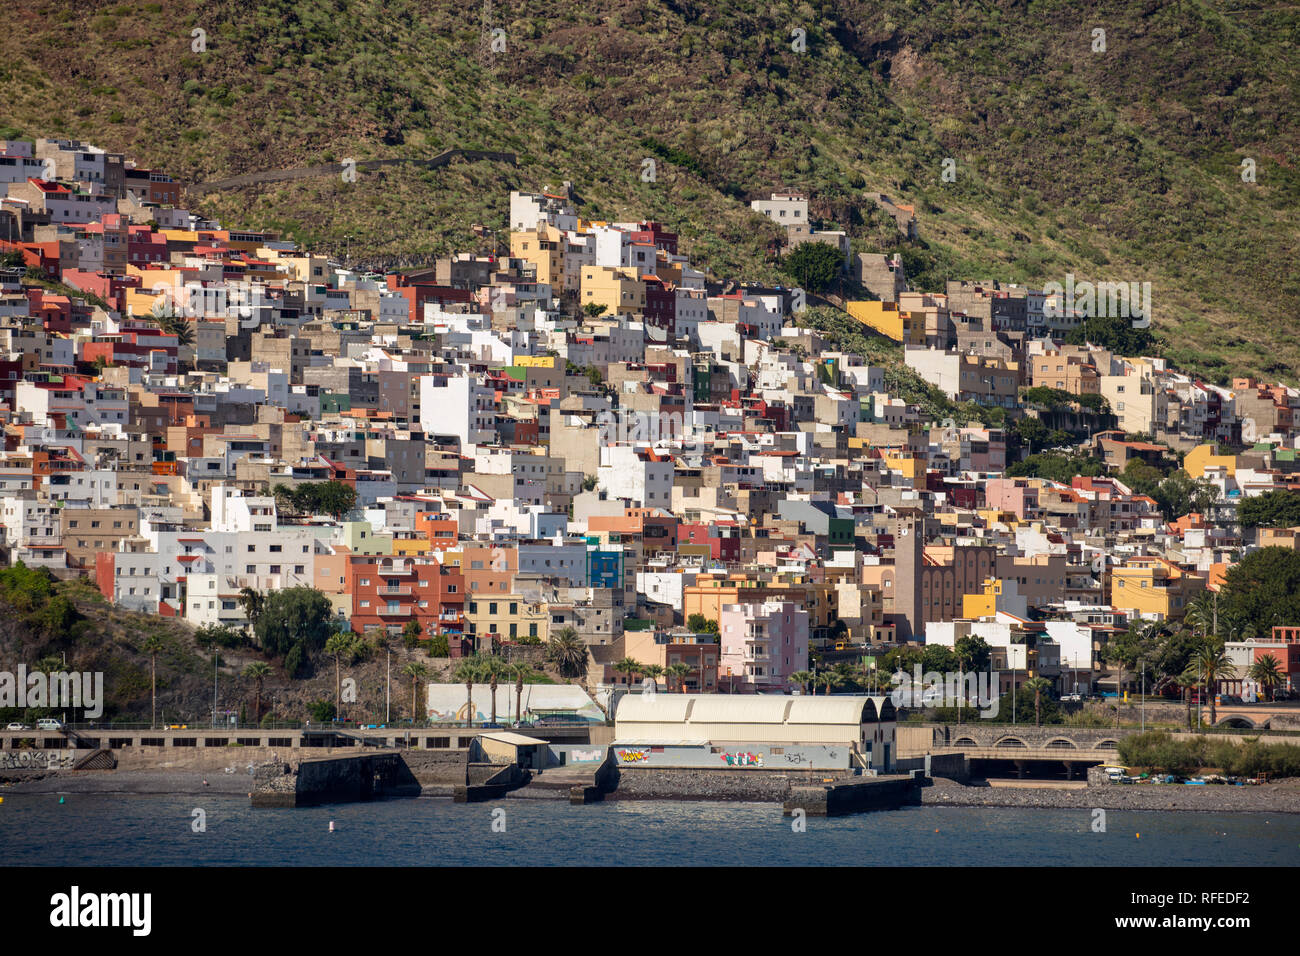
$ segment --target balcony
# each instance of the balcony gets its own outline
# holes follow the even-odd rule
[[[376,589],[378,595],[383,596],[410,596],[413,589],[409,586],[381,586]]]
[[[414,608],[409,605],[395,607],[385,606],[377,609],[378,616],[385,617],[408,617],[412,616],[414,612]]]

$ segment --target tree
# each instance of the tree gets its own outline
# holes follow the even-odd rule
[[[1237,509],[1237,518],[1242,528],[1273,527],[1291,527],[1300,526],[1300,493],[1283,489],[1269,492],[1263,495],[1248,497],[1240,502]]]
[[[783,271],[807,291],[817,293],[827,288],[840,275],[844,262],[843,255],[836,247],[820,242],[807,242],[800,245],[786,257],[781,267]]]
[[[324,649],[325,653],[333,658],[336,666],[336,690],[335,705],[336,711],[341,704],[341,660],[345,655],[351,659],[354,638],[350,634],[338,633],[327,638]]]
[[[657,686],[659,676],[663,675],[665,670],[663,666],[655,664],[649,664],[644,667],[643,672],[645,676],[655,681]]]
[[[508,673],[514,679],[516,695],[516,706],[515,715],[516,723],[522,721],[522,695],[525,682],[536,673],[531,665],[523,661],[515,661],[510,663]]]
[[[612,666],[615,671],[625,675],[629,686],[633,683],[633,677],[644,669],[644,665],[629,657],[624,657]]]
[[[495,724],[497,720],[497,714],[496,695],[500,680],[509,674],[509,666],[504,659],[495,655],[488,655],[482,661],[481,672],[489,684],[491,700],[491,723]]]
[[[354,488],[340,481],[331,480],[318,484],[318,509],[338,520],[355,507],[357,496]]]
[[[708,621],[704,614],[696,613],[688,617],[686,623],[687,628],[697,635],[705,632]]]
[[[684,693],[685,688],[684,683],[686,678],[692,672],[692,668],[688,664],[679,661],[668,665],[666,669],[666,673],[677,682],[677,688],[679,693]]]
[[[584,304],[583,311],[588,317],[594,318],[604,314],[607,310],[606,304],[600,304],[592,302]]]
[[[321,651],[330,635],[336,632],[332,605],[324,594],[311,587],[295,587],[271,592],[266,596],[254,627],[254,631],[262,648],[273,656],[286,656],[295,645],[302,645],[304,654]]]
[[[822,686],[824,690],[824,695],[829,695],[836,688],[842,685],[845,679],[841,673],[833,669],[823,671],[816,675],[815,684]]]
[[[320,723],[332,721],[335,717],[337,713],[337,709],[334,704],[328,701],[321,700],[317,700],[308,704],[308,713],[311,720]]]
[[[1256,636],[1269,634],[1274,625],[1300,621],[1300,552],[1287,548],[1272,546],[1250,552],[1228,570],[1219,593],[1219,619],[1244,638],[1249,627]]]
[[[250,662],[243,670],[243,677],[254,680],[256,684],[255,695],[255,711],[254,722],[258,723],[261,719],[261,701],[264,679],[272,673],[272,669],[267,663],[259,661]]]
[[[1033,693],[1035,714],[1035,726],[1041,726],[1041,709],[1042,695],[1051,689],[1051,682],[1041,676],[1036,676],[1025,681],[1022,685],[1022,689]]]
[[[991,660],[991,648],[982,637],[975,635],[956,639],[954,646],[954,654],[961,669],[965,671],[983,671],[989,667]]]
[[[570,679],[585,675],[587,669],[588,649],[572,627],[566,626],[554,635],[548,643],[547,657],[557,668],[562,677]]]
[[[151,729],[156,727],[156,662],[158,654],[164,649],[165,645],[161,638],[155,634],[150,634],[143,643],[142,649],[151,656]]]
[[[1038,417],[1026,416],[1019,421],[1013,428],[1019,438],[1026,446],[1032,455],[1034,448],[1036,442],[1041,446],[1048,438],[1048,429]]]
[[[1256,682],[1264,689],[1270,700],[1276,700],[1276,688],[1282,684],[1285,678],[1277,659],[1269,653],[1262,656],[1248,668],[1248,677]]]
[[[1216,699],[1218,683],[1235,676],[1236,669],[1222,644],[1210,639],[1205,642],[1189,667],[1189,677],[1191,668],[1195,669],[1198,684],[1209,699],[1211,726],[1217,722]]]
[[[1134,328],[1131,319],[1113,317],[1090,317],[1070,331],[1066,337],[1066,342],[1073,345],[1094,344],[1124,356],[1137,356],[1149,354],[1155,343],[1150,331],[1145,328]]]
[[[417,694],[419,682],[428,675],[428,668],[423,662],[413,661],[403,665],[402,673],[411,678],[412,684],[412,718],[414,722],[418,713],[417,706]]]
[[[466,726],[471,728],[475,712],[473,701],[473,686],[479,678],[481,673],[481,663],[477,655],[460,659],[452,673],[452,680],[465,684],[467,692]]]
[[[257,623],[265,609],[266,597],[262,592],[254,588],[247,586],[240,589],[238,600],[252,629],[256,631]]]
[[[418,620],[414,619],[407,622],[403,629],[403,641],[404,645],[408,650],[415,647],[418,643],[423,630]]]

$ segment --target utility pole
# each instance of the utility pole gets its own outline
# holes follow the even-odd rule
[[[386,711],[385,724],[389,723],[391,718],[390,702],[391,698],[391,647],[387,651],[387,669],[386,692]]]
[[[1143,660],[1141,670],[1141,689],[1142,699],[1140,709],[1140,720],[1141,732],[1145,734],[1145,662]]]
[[[213,646],[214,650],[214,686],[213,709],[213,716],[212,720],[214,730],[216,727],[217,703],[218,686],[217,681],[218,654],[217,646],[214,640]]]

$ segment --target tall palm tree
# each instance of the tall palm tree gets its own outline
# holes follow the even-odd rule
[[[644,666],[635,660],[629,657],[625,657],[613,665],[613,669],[617,672],[624,674],[627,678],[628,687],[632,684],[634,675],[643,670]]]
[[[1259,684],[1266,692],[1271,700],[1276,700],[1276,688],[1281,685],[1284,679],[1278,660],[1271,655],[1265,654],[1249,667],[1248,676]]]
[[[155,634],[150,634],[143,643],[142,649],[151,656],[151,730],[156,726],[156,662],[158,654],[164,649],[165,645],[161,638]]]
[[[509,675],[515,681],[516,703],[515,719],[518,724],[522,719],[522,695],[524,686],[527,679],[533,676],[535,672],[533,667],[525,661],[514,661],[509,664]]]
[[[481,673],[481,661],[476,655],[460,659],[452,673],[452,679],[457,682],[464,683],[467,690],[467,703],[466,726],[471,728],[475,713],[472,696],[474,683],[476,683]]]
[[[823,686],[825,695],[830,695],[833,689],[843,684],[844,679],[840,673],[833,669],[823,671],[816,676],[815,683]]]
[[[1202,637],[1218,637],[1218,592],[1207,590],[1199,593],[1189,601],[1186,611],[1184,620],[1194,632],[1199,631]]]
[[[1218,682],[1236,677],[1236,667],[1231,661],[1222,645],[1212,639],[1206,642],[1190,661],[1185,676],[1196,682],[1201,689],[1203,695],[1209,699],[1211,726],[1217,722],[1216,694]]]
[[[1041,726],[1041,695],[1050,689],[1053,684],[1045,678],[1036,676],[1027,680],[1021,685],[1024,690],[1030,691],[1034,694],[1035,726]]]
[[[402,673],[411,678],[412,682],[412,720],[416,720],[417,708],[417,694],[419,682],[428,675],[428,668],[424,663],[417,661],[411,661],[403,666]]]
[[[648,677],[655,681],[657,687],[658,678],[664,674],[665,670],[663,666],[655,664],[649,664],[644,666],[643,673]]]
[[[809,685],[812,681],[814,677],[812,672],[805,670],[799,670],[789,675],[788,681],[798,684],[802,693],[807,694]]]
[[[677,687],[679,693],[684,693],[684,683],[685,679],[692,671],[691,665],[679,661],[667,666],[665,672],[676,681]]]
[[[259,661],[250,662],[244,669],[243,676],[252,679],[256,682],[255,697],[255,714],[254,723],[259,725],[261,720],[260,705],[264,679],[272,673],[272,669],[267,663]]]
[[[341,693],[341,657],[347,656],[351,659],[354,641],[354,635],[347,633],[335,633],[326,640],[324,650],[327,655],[333,657],[336,665],[336,690],[335,711],[337,716],[339,712]]]
[[[481,672],[489,684],[491,699],[491,715],[490,722],[494,724],[497,722],[497,715],[496,694],[501,678],[508,676],[509,672],[509,664],[502,658],[495,655],[489,655],[482,660]]]
[[[569,679],[585,675],[587,668],[588,648],[572,627],[565,626],[549,640],[547,655],[548,659],[555,664],[562,677]]]

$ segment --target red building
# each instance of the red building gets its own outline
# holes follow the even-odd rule
[[[464,612],[465,584],[461,569],[446,565],[431,557],[371,556],[354,555],[349,558],[346,571],[346,587],[352,598],[352,628],[362,633],[373,628],[381,628],[398,635],[411,620],[419,621],[424,638],[440,634],[448,636],[453,656],[460,656],[465,625]]]

